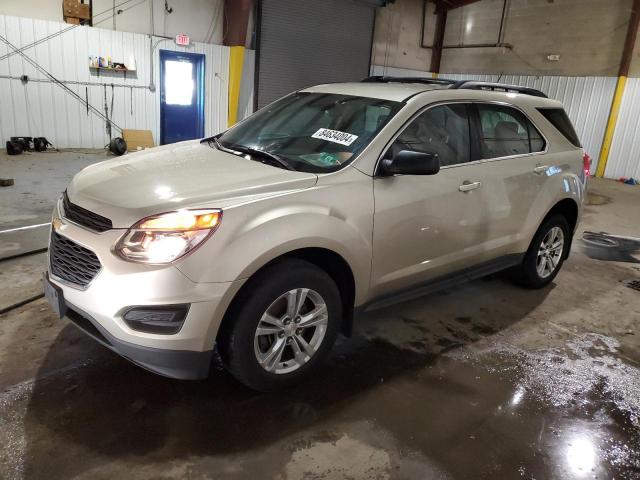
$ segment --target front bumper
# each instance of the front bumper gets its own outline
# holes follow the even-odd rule
[[[141,346],[120,340],[112,335],[106,330],[94,319],[77,307],[66,302],[67,312],[64,318],[68,319],[85,333],[106,347],[135,364],[155,373],[171,378],[189,380],[203,379],[208,376],[212,358],[213,350],[203,351],[170,350]]]
[[[143,367],[166,376],[187,379],[203,378],[207,375],[218,329],[229,303],[243,282],[196,283],[191,280],[172,265],[149,265],[127,262],[116,255],[111,249],[125,231],[120,229],[109,230],[102,233],[93,232],[60,217],[56,209],[53,223],[56,233],[95,253],[101,264],[100,270],[86,287],[80,288],[52,275],[49,270],[49,281],[62,291],[65,303],[69,309],[66,317],[95,339],[115,352]],[[134,330],[121,318],[130,307],[158,306],[188,304],[190,308],[179,332],[171,334],[151,333]]]

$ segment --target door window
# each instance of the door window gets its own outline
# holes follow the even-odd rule
[[[192,62],[167,60],[165,63],[165,101],[167,105],[191,105],[193,100],[194,83],[193,76],[193,66]]]
[[[486,159],[533,153],[544,150],[545,144],[543,137],[523,113],[513,108],[500,105],[484,104],[478,104],[481,132],[480,146],[482,158]]]
[[[391,146],[385,157],[389,158],[402,150],[409,150],[432,154],[439,157],[441,166],[460,164],[470,161],[470,131],[468,111],[466,104],[450,104],[433,107],[427,110],[410,123],[397,138]]]

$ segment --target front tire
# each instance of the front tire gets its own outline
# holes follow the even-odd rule
[[[250,279],[235,302],[222,330],[218,343],[222,359],[229,372],[240,382],[253,389],[261,391],[271,391],[290,386],[304,378],[326,357],[335,341],[342,318],[342,304],[337,286],[327,273],[309,262],[296,259],[287,259],[266,268]]]
[[[547,285],[556,277],[562,266],[571,242],[571,233],[569,225],[565,217],[557,213],[546,219],[536,233],[521,265],[514,270],[514,279],[518,284],[527,288],[538,289]]]

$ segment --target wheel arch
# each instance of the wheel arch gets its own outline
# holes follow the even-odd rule
[[[573,236],[578,223],[579,213],[579,208],[577,202],[571,198],[564,198],[559,201],[549,210],[540,223],[541,226],[547,219],[556,214],[563,215],[569,224],[571,230],[570,232],[569,247],[567,250],[564,259],[568,258],[570,253]]]
[[[307,261],[326,272],[336,284],[340,293],[343,311],[342,324],[339,330],[346,336],[351,336],[353,326],[354,310],[356,289],[355,278],[352,268],[343,256],[332,250],[321,247],[305,247],[289,251],[273,258],[254,271],[241,288],[235,294],[225,312],[216,336],[216,342],[230,323],[234,313],[240,307],[242,298],[250,287],[250,280],[265,269],[291,258]]]

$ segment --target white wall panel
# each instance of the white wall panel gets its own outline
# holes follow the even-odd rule
[[[80,26],[71,29],[45,42],[25,50],[26,54],[60,80],[85,83],[89,85],[67,83],[68,87],[84,99],[88,92],[89,103],[104,113],[105,91],[110,112],[113,83],[113,122],[122,128],[147,129],[152,130],[155,142],[159,142],[160,108],[159,49],[205,54],[205,135],[211,135],[227,128],[229,47],[195,42],[191,47],[178,47],[170,40],[139,34]],[[74,98],[56,84],[38,81],[47,78],[16,53],[0,62],[0,77],[28,75],[30,79],[26,84],[16,79],[0,78],[0,149],[10,136],[45,136],[58,148],[102,148],[109,141],[104,120],[90,112],[87,116],[86,105]],[[18,47],[69,28],[69,24],[0,15],[0,34]],[[111,55],[114,61],[127,62],[132,54],[136,60],[136,72],[122,73],[102,71],[99,76],[88,68],[89,56],[104,56]],[[0,40],[0,58],[12,51]],[[153,54],[153,72],[151,72],[151,41],[156,47]],[[152,75],[156,88],[154,93],[148,89]],[[120,135],[114,127],[113,136]]]
[[[544,92],[551,98],[561,101],[573,123],[586,152],[594,159],[592,163],[592,173],[595,172],[597,159],[600,151],[616,83],[616,77],[585,77],[503,75],[500,79],[501,83],[513,84],[536,88]],[[429,72],[378,66],[372,66],[372,75],[405,76],[432,76]],[[498,80],[498,75],[461,74],[452,74],[442,73],[440,77],[458,80],[464,79],[495,82]]]
[[[606,168],[605,176],[610,178],[631,177],[640,180],[640,117],[638,113],[640,109],[640,78],[628,78],[623,95],[620,111]]]

